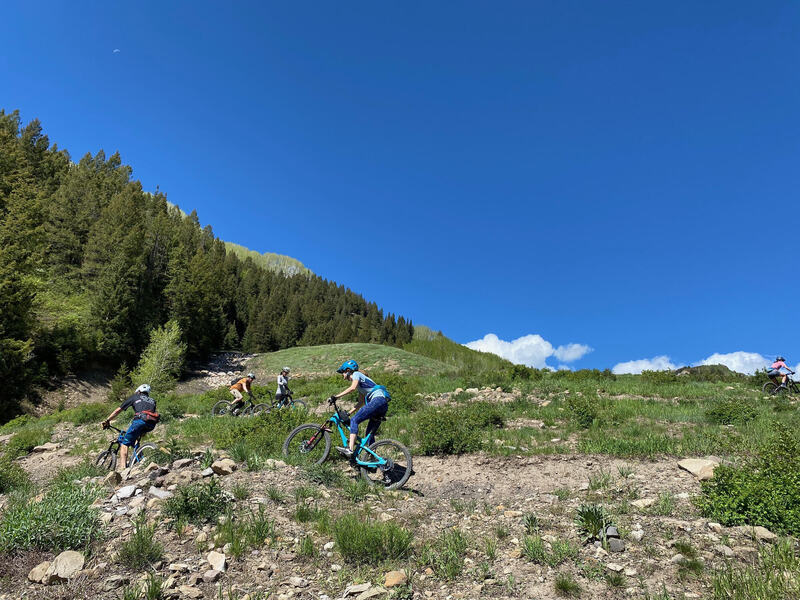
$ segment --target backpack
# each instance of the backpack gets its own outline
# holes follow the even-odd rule
[[[233,379],[230,382],[229,386],[233,386],[237,384],[242,378],[241,377],[237,377]]]

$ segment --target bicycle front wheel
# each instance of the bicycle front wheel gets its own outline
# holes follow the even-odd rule
[[[283,455],[294,460],[303,465],[320,464],[326,460],[330,452],[331,440],[329,432],[315,424],[305,424],[297,427],[289,434],[283,445]]]
[[[151,462],[154,462],[154,458],[157,451],[156,445],[151,443],[147,443],[140,445],[133,458],[132,465],[139,464],[145,466]]]
[[[386,439],[373,443],[369,448],[372,453],[362,448],[357,459],[361,462],[370,463],[380,463],[374,466],[360,466],[361,477],[371,485],[379,485],[388,490],[400,488],[405,484],[412,473],[412,457],[410,451],[398,441]]]
[[[109,449],[98,454],[95,461],[95,465],[107,470],[111,471],[115,470],[117,459],[117,454]]]
[[[216,402],[212,408],[212,416],[222,416],[227,415],[230,411],[230,402],[223,400]]]
[[[307,407],[304,401],[302,400],[293,400],[290,406],[294,409],[305,411],[307,411]]]

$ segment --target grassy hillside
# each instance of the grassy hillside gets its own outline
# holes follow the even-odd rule
[[[422,324],[415,327],[413,340],[404,346],[405,350],[440,361],[454,367],[472,372],[481,372],[493,370],[513,368],[513,363],[494,354],[472,350],[446,337],[440,332],[435,332]]]
[[[273,373],[277,374],[283,366],[291,366],[293,375],[310,378],[334,374],[337,367],[345,360],[352,358],[356,360],[362,369],[369,371],[395,372],[399,374],[418,375],[433,375],[453,371],[453,367],[447,363],[393,347],[364,343],[338,344],[292,348],[266,354],[256,359],[255,368],[260,372]]]
[[[287,275],[292,275],[304,273],[311,274],[311,271],[308,269],[298,260],[288,256],[268,252],[263,254],[234,243],[225,241],[225,249],[234,254],[243,261],[249,258],[253,260],[255,264],[263,268],[274,271],[281,272]]]

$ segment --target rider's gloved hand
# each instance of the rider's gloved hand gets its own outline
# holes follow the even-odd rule
[[[329,404],[333,404],[337,399],[338,398],[334,395],[333,394],[330,398],[329,396],[328,402]]]
[[[102,422],[101,421],[101,425],[102,429],[108,429],[110,425],[108,421],[107,420]]]

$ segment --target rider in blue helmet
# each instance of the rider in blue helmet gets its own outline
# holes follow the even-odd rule
[[[358,391],[359,401],[351,412],[349,444],[347,448],[339,446],[338,451],[349,458],[353,458],[356,439],[360,422],[370,419],[364,437],[370,434],[375,435],[382,420],[387,413],[390,396],[387,389],[383,386],[378,385],[364,373],[359,371],[359,367],[355,360],[350,359],[342,363],[337,372],[342,374],[343,378],[351,382],[347,389],[328,398],[330,403],[354,391]]]

